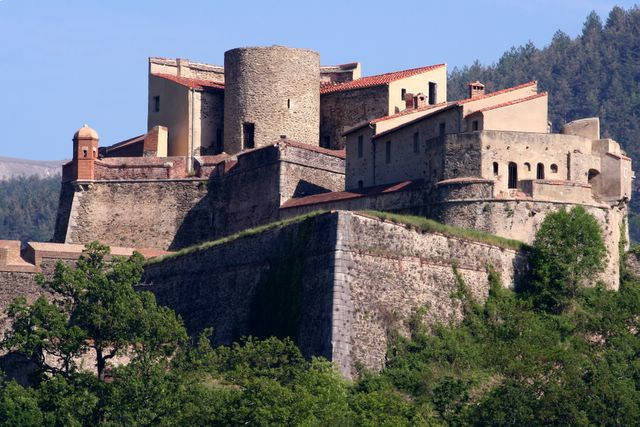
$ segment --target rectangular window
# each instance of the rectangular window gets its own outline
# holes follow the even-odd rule
[[[363,156],[363,137],[364,136],[360,135],[358,137],[358,144],[357,148],[358,152],[358,158],[362,158]]]
[[[391,161],[391,141],[386,141],[385,145],[386,151],[385,161],[388,165]]]
[[[446,132],[446,122],[445,124],[444,122],[439,124],[439,136],[444,136]]]
[[[472,123],[472,129],[473,131],[477,131],[479,129],[479,125],[478,120],[474,120]]]
[[[243,149],[251,149],[255,147],[254,137],[255,129],[254,123],[246,122],[243,125]]]
[[[223,152],[223,129],[221,128],[217,128],[216,131],[216,136],[215,149],[214,154],[219,154]]]
[[[437,100],[437,84],[433,82],[429,82],[428,87],[428,102],[431,106],[432,105],[436,104]]]
[[[159,112],[160,110],[160,96],[154,96],[154,112]]]
[[[418,153],[419,151],[419,133],[417,132],[416,131],[413,135],[413,149],[414,153]]]
[[[404,101],[405,99],[406,91],[407,90],[403,88],[402,90],[401,88],[401,100]]]

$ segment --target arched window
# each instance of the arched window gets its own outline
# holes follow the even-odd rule
[[[509,162],[508,167],[508,188],[513,189],[517,188],[518,177],[517,176],[517,164],[513,162]]]
[[[537,169],[536,178],[539,179],[544,179],[545,177],[544,165],[542,163],[538,163],[537,165]]]
[[[551,164],[550,169],[552,173],[557,173],[558,171],[558,166],[555,164]]]
[[[494,176],[497,176],[499,172],[498,162],[497,164],[497,162],[493,162],[493,172]]]
[[[526,169],[526,171],[531,171],[531,167],[530,163],[526,162],[525,161],[524,165]]]

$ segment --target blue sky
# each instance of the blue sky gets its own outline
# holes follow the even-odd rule
[[[575,0],[371,1],[253,1],[75,0],[0,0],[0,155],[43,160],[67,158],[71,155],[71,136],[84,122],[95,128],[101,136],[102,146],[145,132],[146,125],[147,56],[181,57],[222,65],[224,51],[232,47],[277,44],[315,49],[320,52],[322,64],[361,61],[365,75],[444,62],[450,67],[471,64],[476,58],[485,63],[495,62],[506,49],[531,41],[540,47],[547,44],[557,29],[574,36],[579,34],[586,15],[593,9],[605,20],[610,9],[616,4],[628,9],[635,1]]]

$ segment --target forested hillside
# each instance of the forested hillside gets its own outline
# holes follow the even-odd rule
[[[549,92],[549,111],[554,131],[559,131],[564,123],[580,118],[598,116],[601,121],[601,132],[603,137],[610,137],[620,142],[627,153],[632,157],[636,170],[640,160],[640,69],[640,8],[636,7],[626,10],[614,6],[604,24],[595,11],[587,16],[581,35],[573,39],[561,31],[557,32],[549,45],[540,49],[530,43],[519,47],[514,47],[503,55],[494,65],[483,65],[477,62],[470,66],[452,70],[448,83],[448,99],[466,98],[466,84],[477,79],[485,84],[488,92],[536,79],[541,90]],[[634,240],[640,240],[640,200],[636,194],[632,204],[633,214],[630,219]]]
[[[53,235],[57,207],[60,187],[60,175],[48,178],[40,178],[36,176],[12,178],[8,180],[0,181],[0,239],[8,239],[26,241],[48,241]]]

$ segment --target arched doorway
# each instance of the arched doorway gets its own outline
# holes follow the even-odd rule
[[[517,188],[518,179],[517,174],[517,164],[513,162],[509,162],[508,167],[508,188],[511,189]]]

